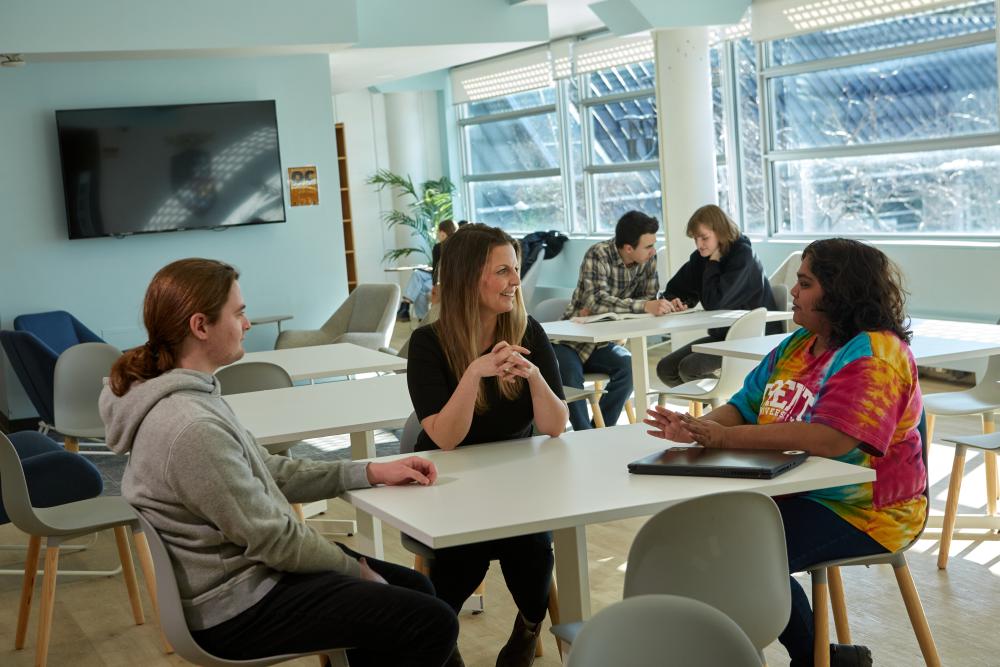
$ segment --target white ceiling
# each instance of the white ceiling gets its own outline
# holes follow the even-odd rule
[[[412,47],[376,48],[352,48],[330,52],[331,83],[334,94],[359,90],[422,74],[481,60],[533,46],[537,42],[506,42],[502,43],[443,45]],[[594,31],[605,26],[587,6],[600,0],[525,0],[524,4],[548,6],[549,40]]]

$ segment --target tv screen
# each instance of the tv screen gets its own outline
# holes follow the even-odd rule
[[[56,111],[67,222],[71,239],[264,223],[285,222],[285,213],[274,100],[262,101]]]

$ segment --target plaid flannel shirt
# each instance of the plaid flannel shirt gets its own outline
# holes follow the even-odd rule
[[[614,238],[593,245],[586,253],[581,266],[578,283],[562,319],[569,319],[585,308],[592,315],[608,312],[629,313],[643,313],[646,301],[656,298],[659,286],[655,255],[646,263],[627,267],[619,254]],[[597,348],[606,344],[562,342],[577,351],[584,364]]]

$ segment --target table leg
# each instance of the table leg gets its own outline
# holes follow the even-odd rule
[[[643,419],[648,405],[647,398],[649,392],[648,355],[645,336],[628,338],[627,345],[632,357],[632,365],[633,385],[635,394],[635,409],[638,419]]]
[[[350,433],[351,452],[351,459],[356,461],[361,459],[372,458],[376,456],[373,431],[365,431]]]
[[[381,520],[375,518],[362,510],[356,510],[357,531],[356,535],[357,541],[357,551],[380,560],[384,560],[384,550]]]
[[[559,594],[560,620],[563,624],[586,620],[591,616],[587,547],[585,526],[577,526],[554,531],[555,567]]]

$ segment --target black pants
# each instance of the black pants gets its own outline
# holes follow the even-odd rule
[[[364,581],[354,576],[332,572],[311,574],[286,574],[262,600],[236,617],[216,626],[192,633],[195,640],[208,652],[227,659],[248,659],[280,654],[343,647],[356,647],[347,652],[351,667],[387,665],[413,667],[440,667],[451,654],[459,634],[456,613],[434,596],[434,590],[427,578],[409,568],[366,558],[370,566],[385,579],[389,585]],[[361,556],[342,545],[337,545],[353,557]]]
[[[691,351],[693,345],[702,343],[717,342],[713,337],[702,337],[674,351],[660,360],[657,365],[656,374],[670,388],[690,381],[717,376],[722,360],[722,356],[697,353]]]
[[[544,619],[547,609],[553,568],[552,535],[546,532],[435,550],[431,567],[431,579],[438,597],[446,603],[457,613],[466,599],[472,594],[484,577],[492,560],[499,560],[505,581],[517,607],[529,622],[536,623]]]

